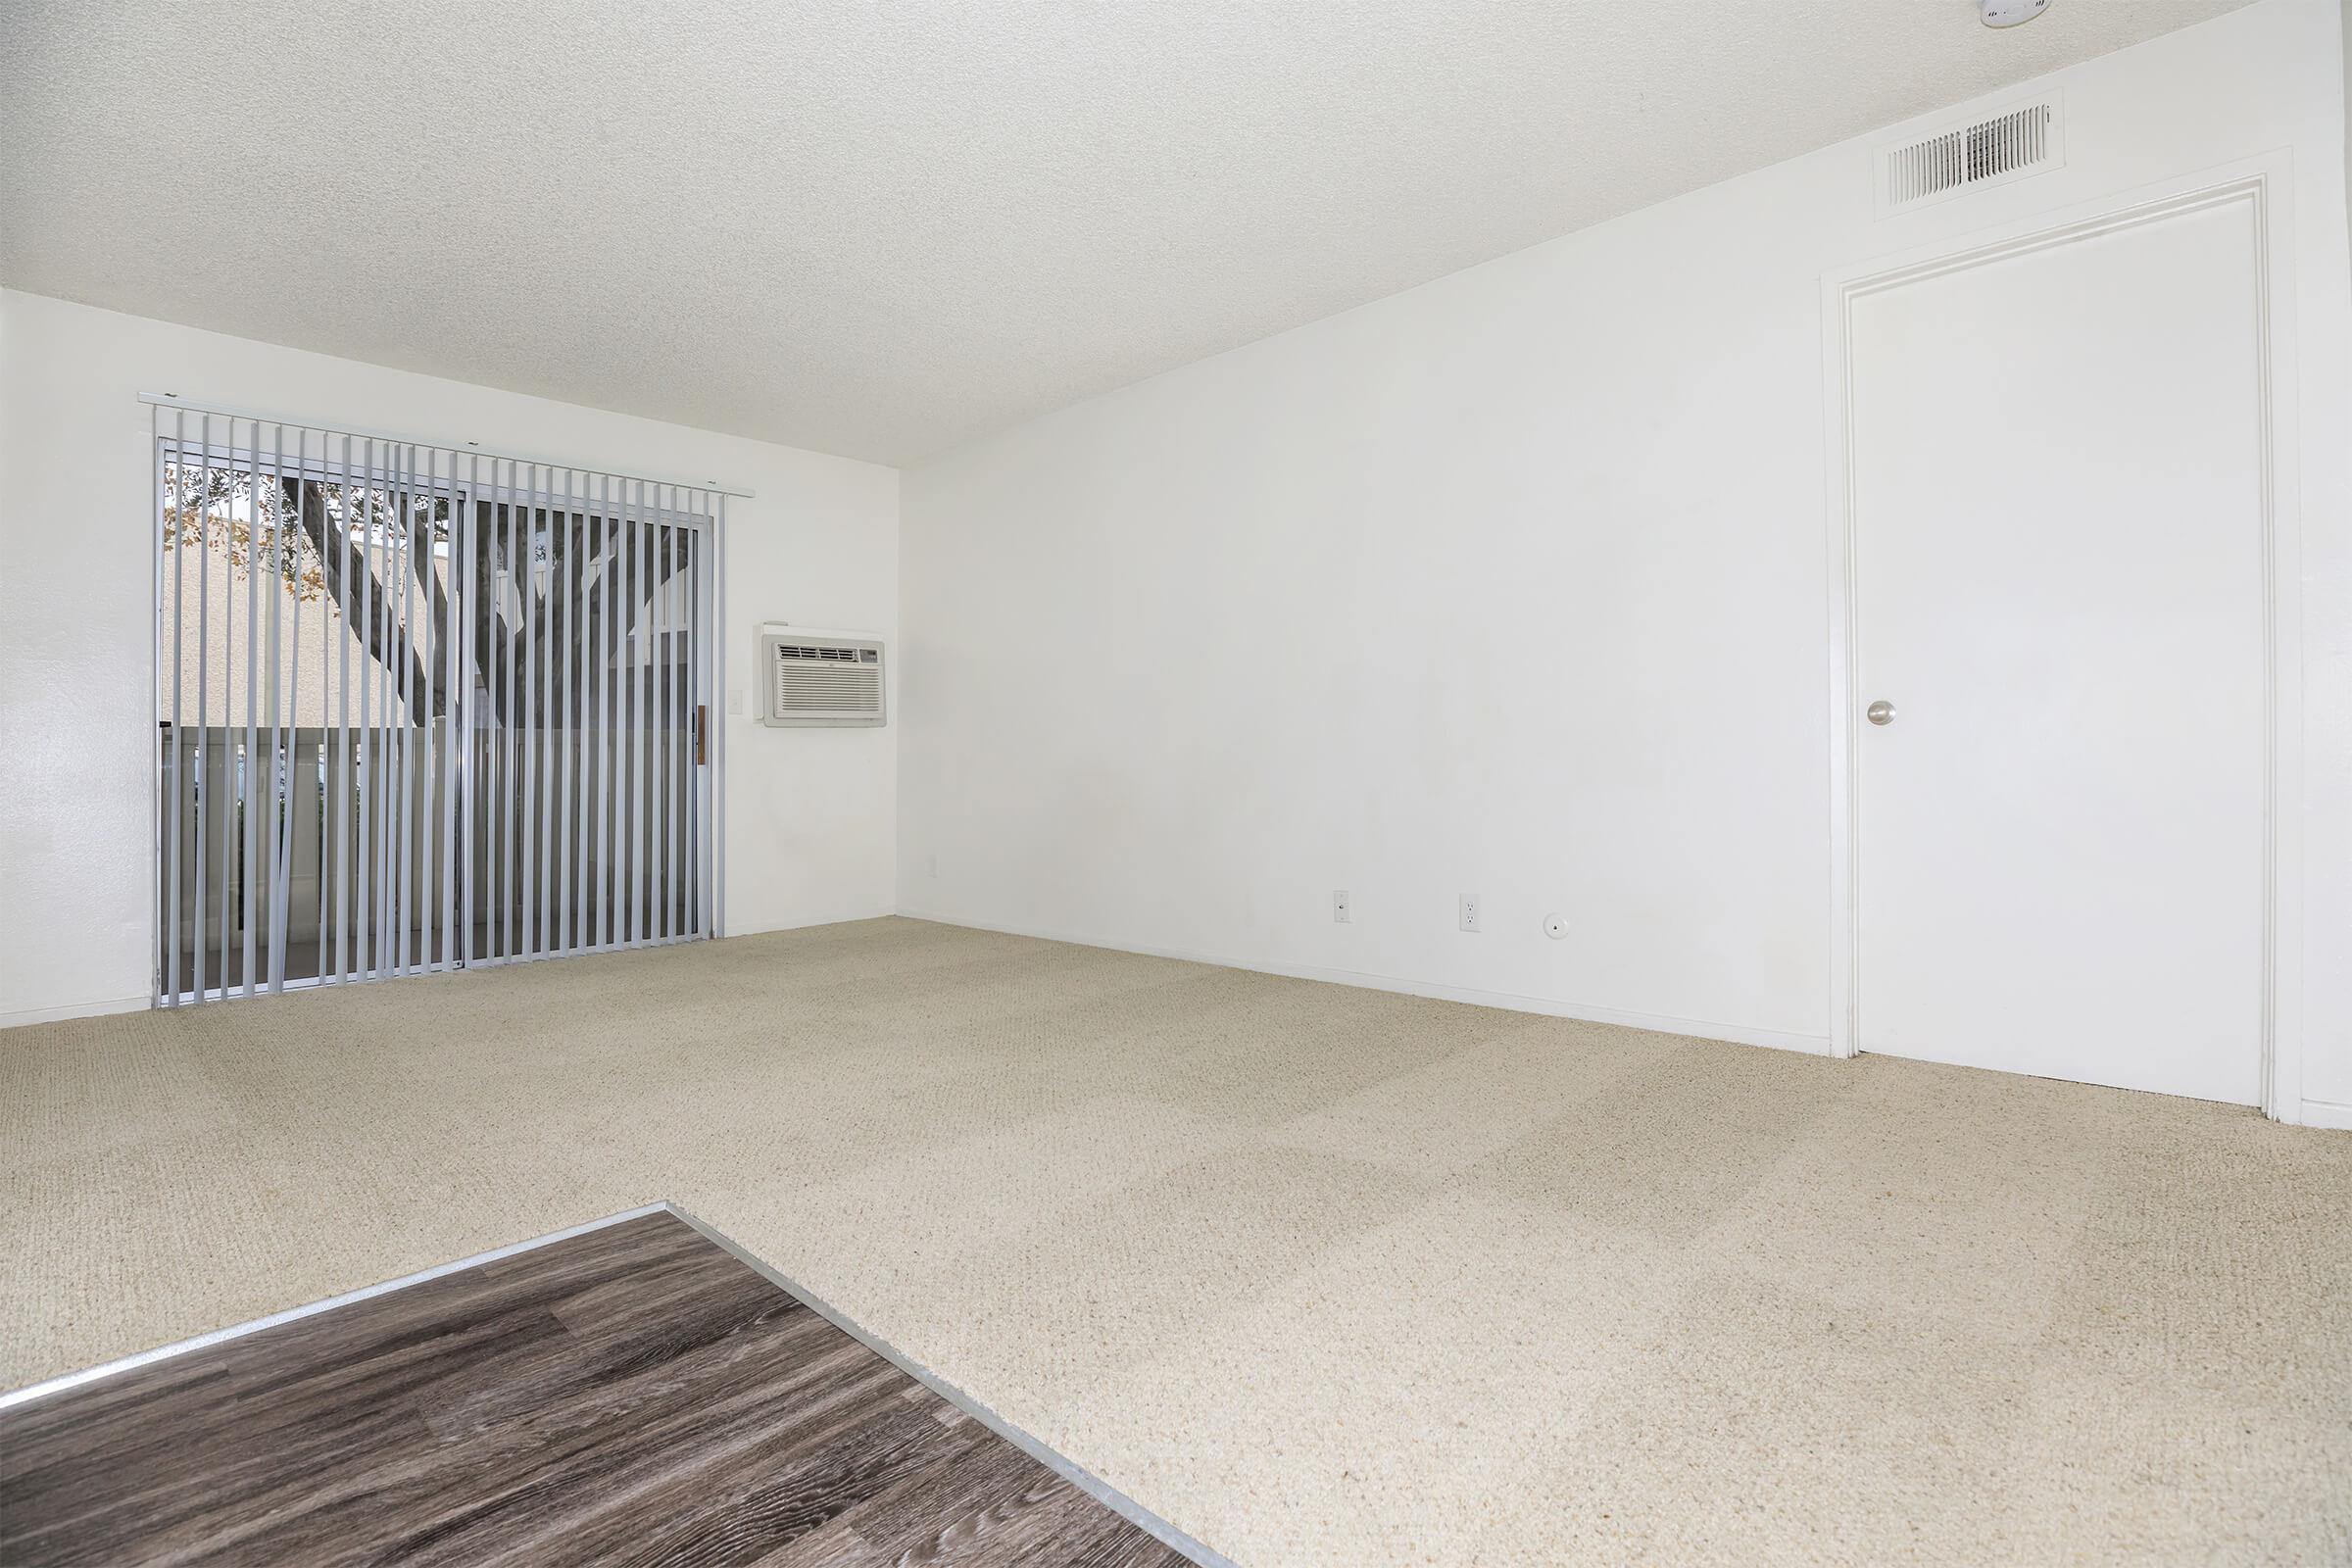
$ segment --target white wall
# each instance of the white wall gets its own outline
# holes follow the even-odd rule
[[[309,354],[14,292],[0,293],[0,1024],[145,1003],[150,981],[152,513],[148,411],[134,396],[146,390],[284,417],[667,477],[718,480],[758,495],[729,502],[726,599],[731,685],[750,685],[757,622],[773,618],[896,633],[898,473],[890,468]],[[896,730],[780,731],[760,726],[748,713],[727,718],[726,927],[732,933],[874,915],[894,907]]]
[[[1881,222],[1870,199],[1873,136],[1734,180],[1035,420],[908,472],[904,500],[901,907],[952,919],[1819,1049],[1831,1028],[1823,274],[2289,148],[2293,172],[2274,239],[2290,247],[2298,456],[2304,623],[2303,933],[2305,1095],[2352,1108],[2352,547],[2347,528],[2347,285],[2340,54],[2335,0],[2265,0],[2242,13],[2065,72],[2067,167]],[[1455,931],[1455,897],[1485,896],[1485,933]],[[1349,888],[1355,922],[1335,925],[1328,900]],[[1547,910],[1567,916],[1567,941],[1542,935]]]

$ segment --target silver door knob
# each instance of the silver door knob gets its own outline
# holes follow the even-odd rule
[[[1866,710],[1866,716],[1873,725],[1885,726],[1892,722],[1896,711],[1892,704],[1883,699],[1872,703]]]

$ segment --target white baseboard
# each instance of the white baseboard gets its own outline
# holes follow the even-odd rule
[[[760,935],[890,917],[899,912],[894,906],[887,906],[862,912],[829,913],[802,916],[796,915],[773,920],[762,918],[731,919],[716,935],[721,939]]]
[[[2352,1104],[2305,1098],[2301,1102],[2301,1123],[2306,1126],[2344,1130],[2352,1130]]]
[[[150,1006],[152,999],[144,994],[132,997],[48,1007],[0,1012],[0,1029],[143,1010]]]
[[[1013,927],[902,907],[898,912],[906,918],[1224,967],[1462,1003],[1469,1004],[1817,1054],[1831,1054],[1830,1037],[1609,1008],[1592,1004],[1448,985],[1400,977],[1306,965],[1287,965],[1197,952],[1127,944],[1063,932]]]

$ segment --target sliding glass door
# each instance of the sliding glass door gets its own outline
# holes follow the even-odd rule
[[[713,589],[723,497],[710,490],[172,408],[160,411],[156,437],[159,1001],[164,1004],[693,939],[712,932],[714,820],[708,708],[714,681]]]

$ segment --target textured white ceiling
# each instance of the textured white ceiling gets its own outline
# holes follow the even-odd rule
[[[400,0],[356,6],[281,0],[5,0],[0,27],[0,282],[260,339],[842,454],[903,464],[1035,414],[1740,172],[2225,12],[2242,0],[2058,0],[2041,21],[2002,33],[1979,25],[1974,0]]]

